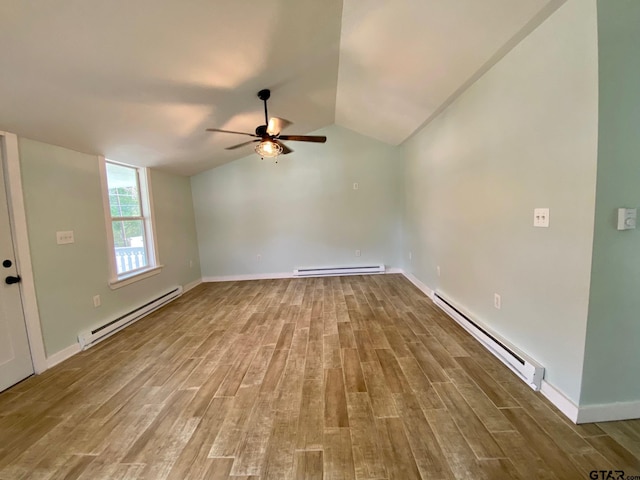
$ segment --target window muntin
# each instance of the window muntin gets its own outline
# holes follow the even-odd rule
[[[157,264],[155,256],[155,245],[153,239],[153,228],[148,183],[146,176],[146,169],[120,164],[105,160],[106,199],[109,205],[105,208],[108,219],[111,249],[111,262],[113,279],[112,284],[152,270]]]

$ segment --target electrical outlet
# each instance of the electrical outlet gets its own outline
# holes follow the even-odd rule
[[[497,309],[501,309],[501,297],[499,294],[495,293],[494,294],[494,307]]]
[[[412,253],[410,250],[409,255],[409,260],[412,260]]]
[[[100,295],[95,295],[93,298],[93,302],[94,308],[101,306],[101,299]]]
[[[440,266],[437,266],[436,268],[438,278],[439,276],[440,278],[441,271]]]
[[[550,216],[549,208],[535,208],[534,211],[534,224],[533,222],[534,227],[549,227],[549,214]]]
[[[193,260],[190,260],[189,263],[189,268],[193,268]]]
[[[353,183],[353,190],[358,190],[359,188],[359,183],[355,182],[357,183]]]
[[[358,249],[359,250],[355,250],[355,255],[356,257],[360,257],[361,255],[361,251]]]

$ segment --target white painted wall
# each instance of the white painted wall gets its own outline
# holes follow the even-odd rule
[[[598,126],[598,85],[596,0],[569,0],[433,121],[404,145],[406,201],[405,213],[407,239],[402,258],[407,269],[426,284],[444,293],[548,368],[545,379],[577,404],[580,396],[586,329],[594,221]],[[532,228],[534,207],[550,207],[551,226],[547,229]],[[502,310],[493,308],[494,291],[502,295]],[[436,276],[436,266],[441,266],[441,277]],[[413,261],[408,260],[408,251],[413,252]]]
[[[278,165],[269,159],[262,160],[255,154],[192,177],[192,188],[203,277],[288,273],[292,273],[295,268],[350,265],[379,264],[398,267],[401,229],[401,167],[397,149],[338,126],[330,126],[314,133],[328,136],[327,144],[289,142],[295,153],[280,157]],[[354,256],[357,249],[361,250],[361,257]],[[352,189],[355,182],[359,184],[359,190]]]

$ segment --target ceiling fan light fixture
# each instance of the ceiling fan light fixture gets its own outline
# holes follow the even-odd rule
[[[270,140],[263,140],[256,145],[255,150],[258,155],[263,158],[274,158],[281,154],[283,150],[282,146]]]

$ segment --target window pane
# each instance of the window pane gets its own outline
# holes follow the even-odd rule
[[[130,220],[126,221],[112,221],[117,273],[120,274],[148,266],[144,228],[144,224],[142,220]]]
[[[130,217],[141,216],[140,196],[138,186],[137,172],[135,168],[118,165],[106,162],[106,166],[108,190],[109,194],[110,212],[112,217]]]

